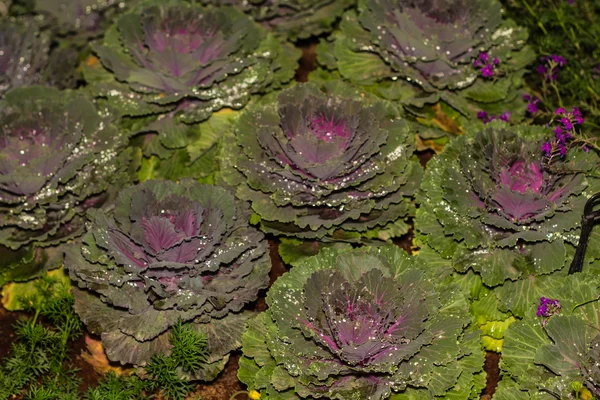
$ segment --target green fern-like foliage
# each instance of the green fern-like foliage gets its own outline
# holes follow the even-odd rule
[[[26,310],[34,314],[33,318],[26,321],[18,321],[14,326],[16,338],[12,345],[11,353],[0,367],[0,399],[7,399],[12,396],[22,394],[25,400],[63,400],[78,399],[79,379],[76,375],[76,371],[65,366],[65,362],[68,358],[67,343],[78,338],[82,330],[82,325],[73,309],[73,299],[69,292],[69,287],[55,278],[45,277],[35,282],[35,293],[23,297],[19,300]],[[46,319],[54,326],[48,327],[39,322],[40,316]]]
[[[202,368],[207,361],[209,356],[208,347],[208,339],[205,333],[197,331],[188,325],[184,325],[181,320],[173,327],[173,333],[171,337],[171,341],[174,347],[173,348],[171,356],[184,371],[191,373]]]
[[[125,377],[117,375],[110,371],[99,383],[97,387],[90,388],[84,397],[87,400],[127,400],[143,398],[145,393],[153,392],[157,386],[157,381],[151,380],[143,380],[134,375]]]

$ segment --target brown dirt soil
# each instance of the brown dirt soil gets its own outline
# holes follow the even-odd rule
[[[14,331],[13,326],[19,319],[26,318],[26,314],[19,312],[8,312],[0,303],[0,361],[9,355],[11,350],[11,345],[14,339],[15,335]]]
[[[242,353],[238,352],[232,353],[230,360],[223,371],[216,380],[208,384],[199,384],[193,395],[201,394],[203,400],[229,400],[232,395],[245,389],[244,385],[237,380],[238,361]],[[84,392],[88,387],[96,385],[101,376],[81,357],[82,351],[87,351],[83,334],[81,338],[69,345],[72,365],[80,369],[79,375],[82,380],[81,388]],[[27,313],[17,312],[8,312],[0,304],[0,361],[10,353],[11,344],[15,335],[12,326],[18,319],[28,318]],[[296,46],[302,50],[302,58],[296,76],[296,81],[303,82],[308,81],[308,74],[316,68],[316,39],[298,42]],[[499,380],[499,354],[488,352],[486,356],[485,369],[488,375],[486,387],[482,394],[482,400],[489,400],[494,393]],[[270,275],[270,285],[289,268],[281,260],[278,252],[278,241],[272,237],[269,237],[270,254],[273,265]],[[393,242],[407,251],[412,252],[413,233],[412,229],[408,234]],[[262,290],[259,294],[259,298],[247,308],[257,311],[264,311],[267,307],[265,300],[267,290]],[[423,167],[434,155],[433,151],[426,150],[416,153]],[[248,400],[247,394],[241,393],[236,396],[235,400]]]
[[[317,58],[316,49],[318,41],[314,39],[300,40],[296,45],[302,52],[302,56],[299,63],[299,67],[296,73],[296,78],[295,76],[297,82],[307,82],[309,73],[315,69],[317,65]]]
[[[500,372],[499,365],[501,354],[487,351],[486,355],[484,369],[487,373],[486,386],[482,394],[481,400],[487,400],[491,399],[496,390],[498,383],[500,379]]]
[[[199,389],[193,394],[197,394],[201,395],[202,400],[209,400],[213,399],[218,400],[229,400],[234,393],[244,391],[244,387],[237,377],[238,361],[241,355],[240,351],[232,354],[229,361],[224,370],[217,378],[217,379],[209,384],[200,385]],[[248,396],[244,393],[236,395],[235,400],[247,400]]]

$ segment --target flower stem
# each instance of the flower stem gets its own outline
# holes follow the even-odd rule
[[[553,89],[558,99],[559,105],[560,107],[564,107],[560,93],[557,86],[556,86],[553,81],[550,85]]]
[[[527,1],[528,0],[521,0],[524,2],[523,3],[530,14],[538,21],[537,24],[544,33],[546,35],[548,35],[548,33],[543,24],[539,19],[537,15],[533,9],[531,7]]]

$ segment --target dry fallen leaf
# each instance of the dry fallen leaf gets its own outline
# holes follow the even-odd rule
[[[131,371],[128,369],[112,366],[106,355],[101,341],[93,338],[86,334],[85,336],[85,340],[87,351],[82,351],[81,357],[93,367],[95,371],[101,374],[105,374],[109,372],[113,372],[117,375],[128,375]]]

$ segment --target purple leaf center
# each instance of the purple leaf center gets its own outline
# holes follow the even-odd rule
[[[500,171],[499,178],[499,182],[507,186],[512,190],[523,194],[527,191],[536,193],[540,193],[544,182],[544,178],[541,166],[539,163],[533,162],[527,163],[521,159],[512,163],[512,165],[508,168],[504,168]]]
[[[329,117],[329,118],[323,115],[319,115],[312,120],[311,127],[311,131],[318,139],[329,143],[333,141],[337,138],[348,139],[351,137],[351,133],[344,122],[339,120],[335,120],[334,116]]]

